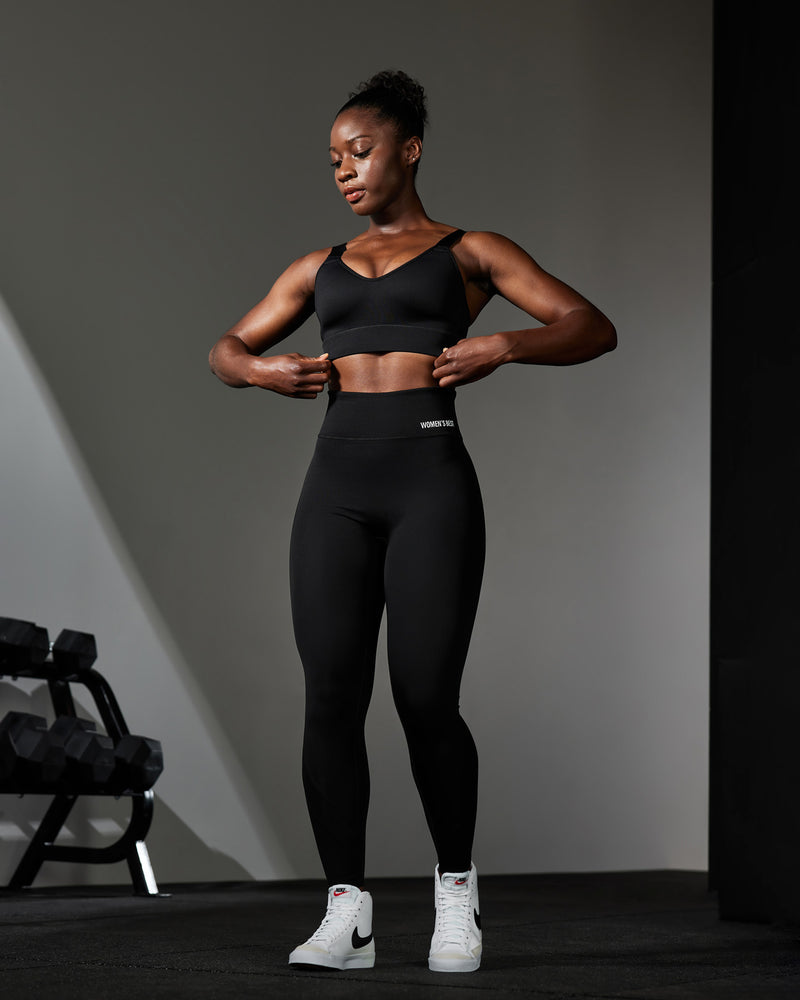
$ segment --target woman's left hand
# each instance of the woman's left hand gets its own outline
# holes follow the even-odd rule
[[[463,339],[445,350],[434,361],[433,375],[442,387],[476,381],[487,376],[507,360],[508,345],[502,334],[494,334]]]

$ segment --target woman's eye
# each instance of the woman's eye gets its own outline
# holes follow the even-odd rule
[[[352,154],[353,158],[363,159],[368,157],[372,151],[371,147],[367,149],[358,151]],[[337,169],[342,165],[342,160],[340,159],[330,163],[330,165],[333,169]]]

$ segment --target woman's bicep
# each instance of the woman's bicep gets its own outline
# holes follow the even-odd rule
[[[312,258],[318,255],[311,254],[294,262],[278,278],[266,296],[251,309],[226,332],[225,336],[234,336],[243,342],[251,353],[260,354],[287,337],[314,313],[314,277],[317,269]]]
[[[524,249],[505,237],[487,233],[481,252],[481,264],[494,290],[504,298],[544,324],[554,323],[576,309],[595,308],[580,293],[542,268]]]

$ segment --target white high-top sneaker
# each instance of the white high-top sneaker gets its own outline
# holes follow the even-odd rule
[[[482,942],[476,868],[473,863],[469,871],[458,873],[445,872],[440,875],[438,865],[435,870],[435,892],[436,918],[429,956],[429,969],[438,972],[470,972],[478,969],[481,961]]]
[[[289,964],[304,964],[319,965],[342,970],[353,968],[370,968],[374,966],[375,950],[372,929],[372,898],[370,893],[350,884],[339,884],[329,887],[327,911],[320,926],[308,940],[293,950],[289,957]]]

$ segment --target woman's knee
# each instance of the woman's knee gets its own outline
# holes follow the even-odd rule
[[[394,703],[401,722],[406,731],[429,731],[437,727],[446,726],[449,720],[458,719],[459,713],[458,692],[451,692],[427,685],[419,684],[402,684],[394,683],[392,687]]]

